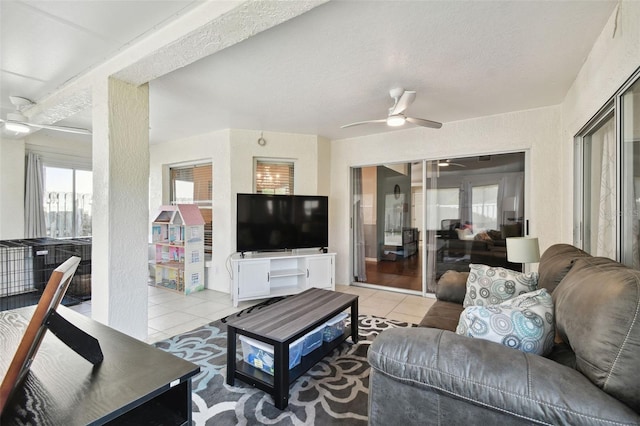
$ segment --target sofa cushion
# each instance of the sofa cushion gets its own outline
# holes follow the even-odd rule
[[[462,304],[464,300],[466,292],[466,284],[469,273],[467,272],[460,272],[453,270],[447,270],[440,278],[437,283],[436,296],[438,300]]]
[[[597,257],[584,257],[576,260],[573,266],[562,282],[553,293],[556,310],[556,327],[563,341],[569,345],[575,354],[577,369],[604,391],[625,403],[636,411],[640,413],[640,381],[637,376],[640,369],[640,298],[640,271],[629,268],[610,259]]]
[[[583,257],[590,257],[590,255],[582,250],[567,244],[555,244],[544,251],[541,257],[538,270],[539,274],[539,279],[538,288],[546,288],[549,293],[552,293],[569,271],[573,265],[576,259]]]
[[[470,270],[466,286],[466,294],[463,303],[463,307],[474,306],[482,306],[499,304],[518,295],[536,290],[537,288],[538,272],[522,273],[503,268],[477,264],[469,264]]]
[[[447,302],[448,301],[437,300],[429,309],[422,320],[419,325],[422,327],[426,327],[435,328],[452,331],[455,331],[458,324],[459,318],[463,308],[461,303]]]
[[[465,308],[461,315],[456,333],[464,336],[483,339],[499,343],[511,348],[539,355],[545,355],[551,352],[555,333],[553,315],[553,301],[550,294],[544,289],[520,295],[497,305],[485,306],[472,306]]]

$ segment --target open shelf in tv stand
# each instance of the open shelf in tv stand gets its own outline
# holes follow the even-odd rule
[[[323,253],[316,250],[296,250],[292,251],[236,254],[231,259],[233,273],[232,288],[232,298],[235,308],[240,301],[296,294],[313,287],[335,290],[335,253]]]

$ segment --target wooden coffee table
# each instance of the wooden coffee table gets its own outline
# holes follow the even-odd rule
[[[272,305],[244,317],[228,320],[227,383],[232,386],[237,378],[273,395],[275,406],[280,409],[288,407],[289,385],[349,337],[356,343],[358,339],[358,296],[339,292],[313,288],[294,296],[289,297]],[[351,327],[345,328],[343,335],[330,342],[323,342],[322,346],[302,358],[300,364],[289,370],[289,344],[296,340],[349,307],[351,311]],[[263,342],[274,347],[274,375],[272,376],[243,361],[236,361],[236,334],[244,335]]]

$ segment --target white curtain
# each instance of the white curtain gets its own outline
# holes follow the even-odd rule
[[[353,228],[354,276],[356,282],[367,282],[366,272],[365,253],[364,221],[363,208],[362,169],[360,168],[352,168],[353,192]]]
[[[520,172],[515,173],[509,173],[501,178],[498,185],[497,204],[497,219],[498,225],[502,225],[506,224],[504,212],[508,211],[513,211],[516,218],[523,217],[524,215],[524,173]]]
[[[44,196],[44,187],[43,166],[39,156],[29,151],[27,158],[25,186],[25,238],[37,238],[46,236],[46,226],[43,202]]]
[[[459,206],[460,222],[463,226],[466,222],[473,223],[472,202],[472,186],[471,182],[467,179],[463,179],[463,181],[460,185],[459,198]]]
[[[592,226],[592,241],[595,239],[595,251],[592,250],[592,255],[608,257],[614,259],[616,258],[616,237],[615,233],[616,227],[616,159],[615,126],[613,120],[609,120],[593,137],[596,138],[599,133],[602,139],[600,144],[595,143],[592,145],[596,150],[597,144],[601,146],[600,155],[600,173],[599,185],[594,185],[593,190],[593,205],[598,207],[597,214],[592,215],[592,219],[595,223]],[[597,235],[593,235],[593,230]]]
[[[437,238],[438,220],[438,214],[437,207],[438,199],[437,195],[438,187],[438,161],[425,161],[427,182],[426,189],[426,201],[427,223],[431,223],[431,226],[428,225],[425,233],[424,243],[426,243],[427,255],[425,272],[426,292],[436,292],[437,283],[436,279],[437,273],[437,264],[438,242]]]

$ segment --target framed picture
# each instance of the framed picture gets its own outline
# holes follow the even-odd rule
[[[0,414],[10,398],[15,388],[19,386],[28,371],[45,334],[47,328],[46,321],[50,311],[56,309],[60,303],[73,277],[81,259],[74,255],[54,270],[47,284],[38,304],[15,353],[0,387]]]

